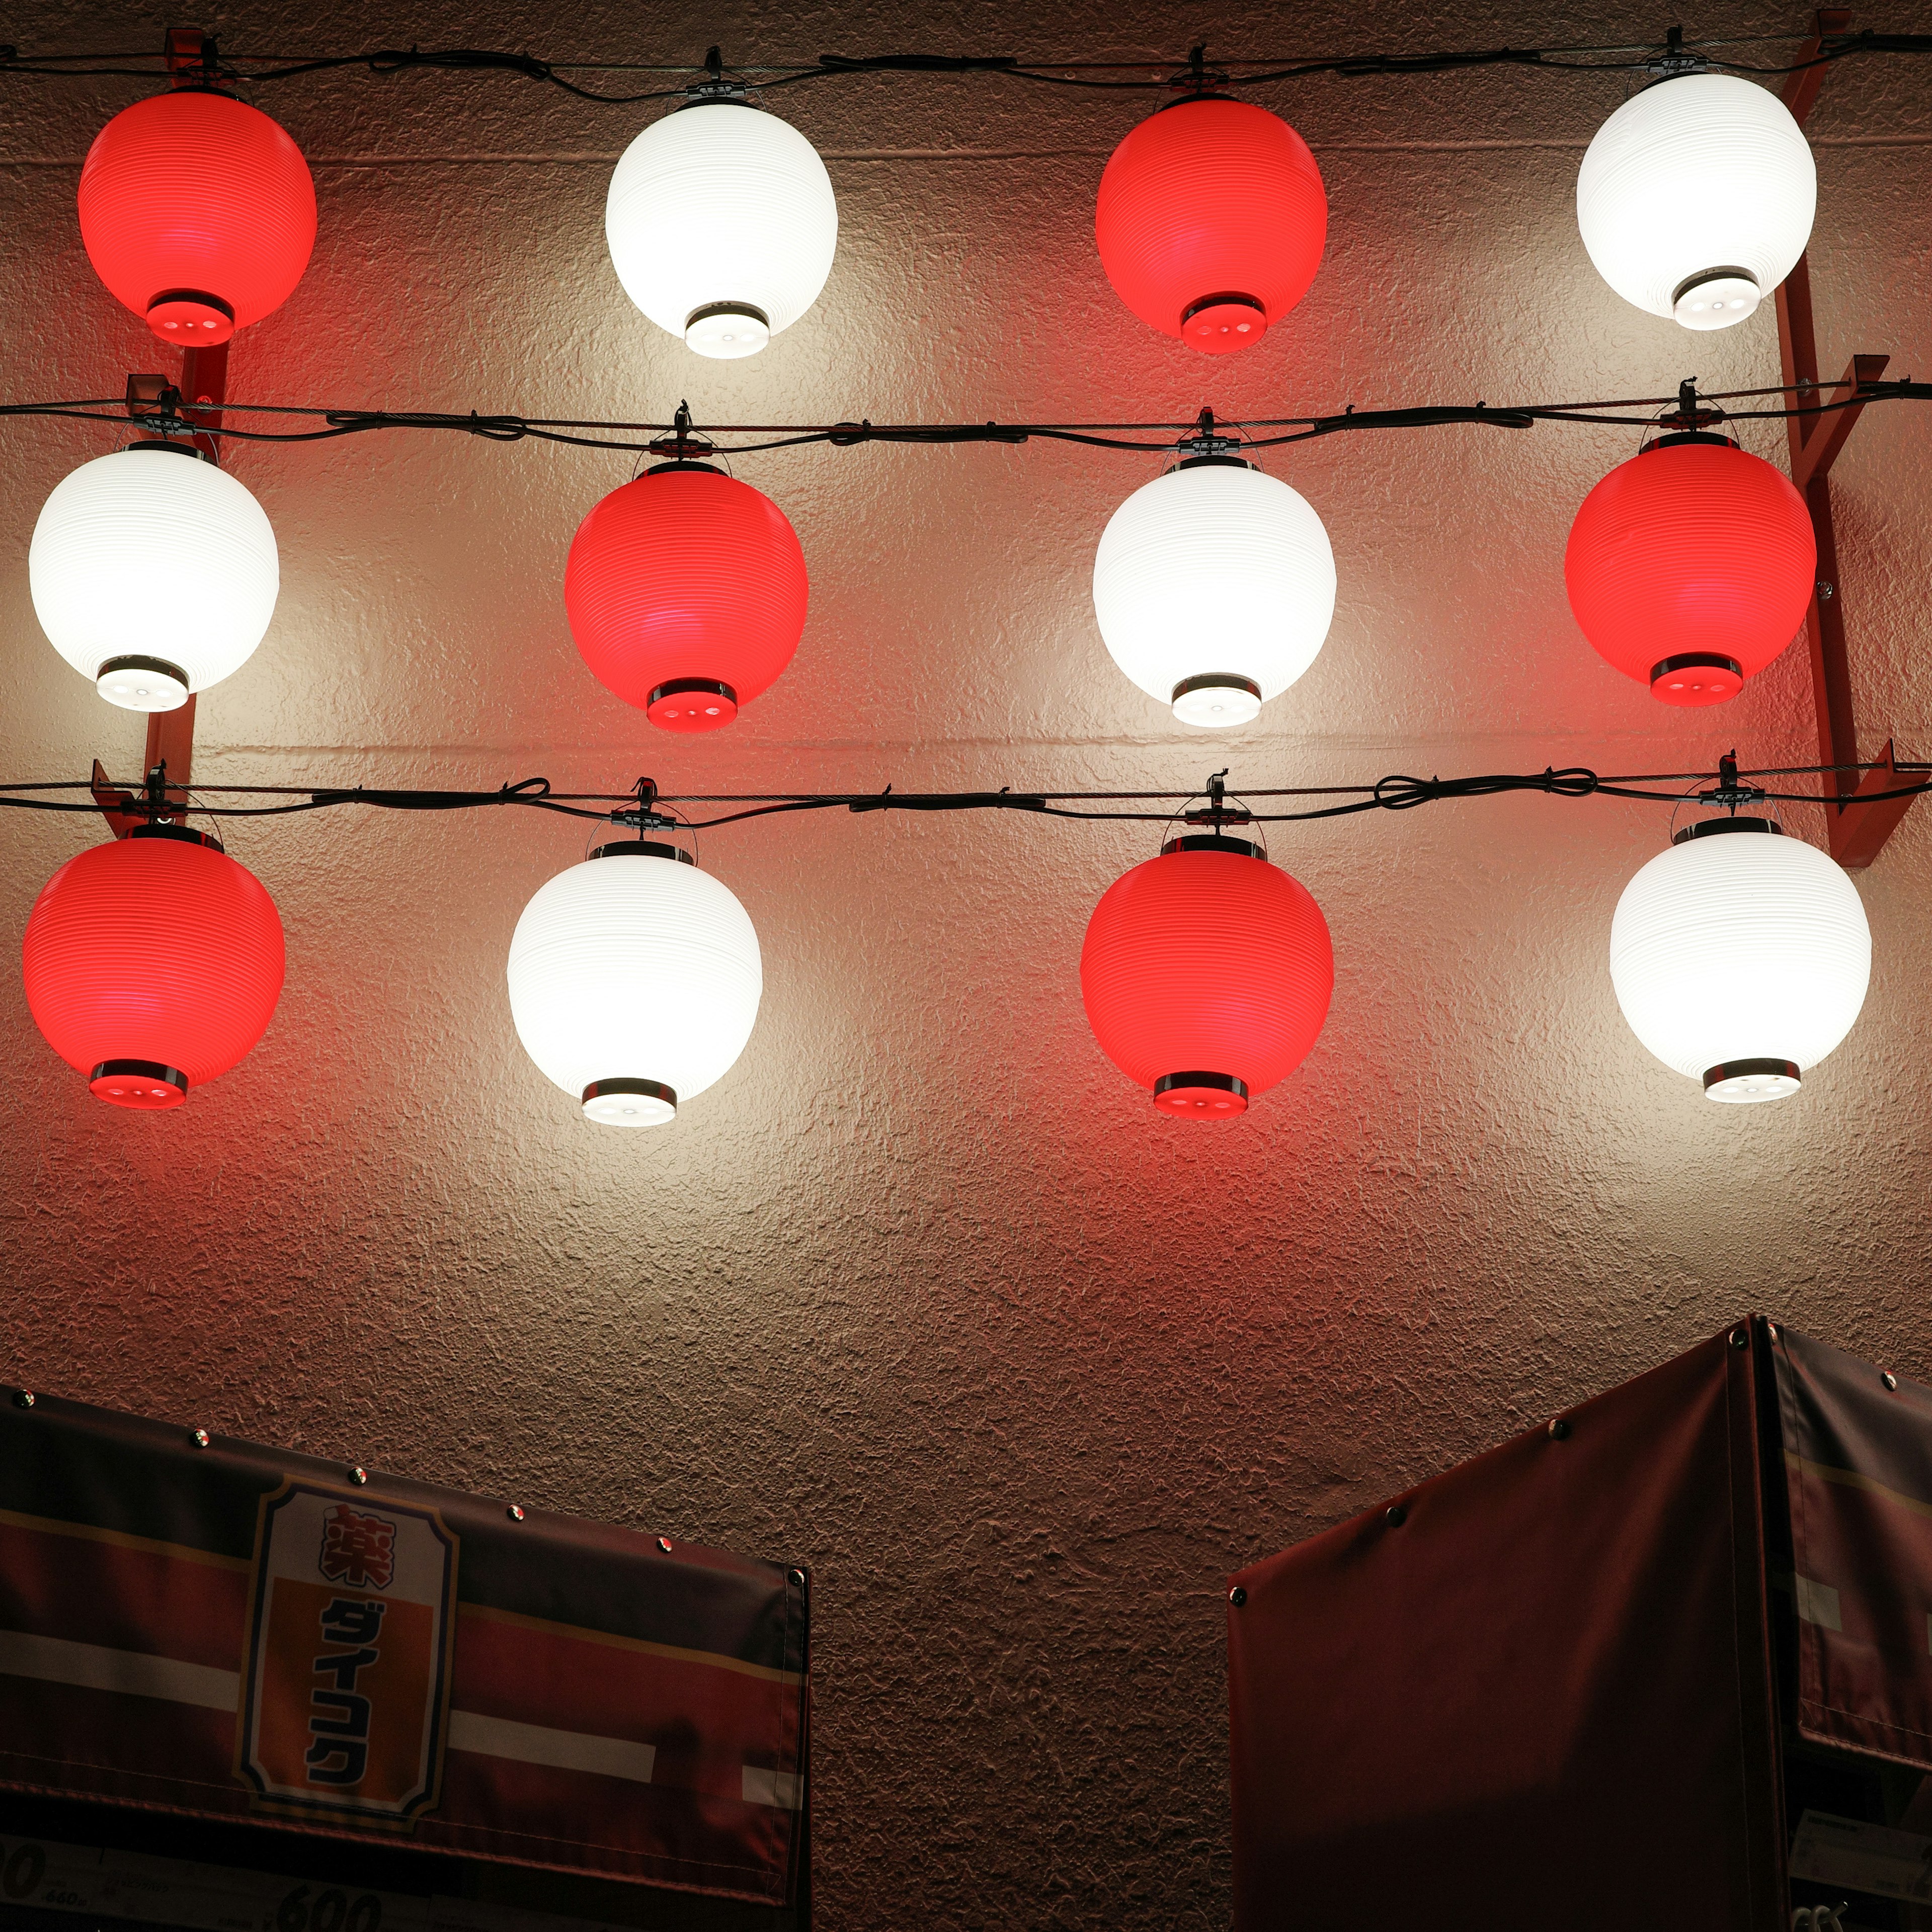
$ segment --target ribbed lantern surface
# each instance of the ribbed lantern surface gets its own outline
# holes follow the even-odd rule
[[[1718,1067],[1783,1063],[1801,1072],[1826,1057],[1849,1032],[1862,1006],[1870,968],[1870,938],[1860,897],[1849,878],[1826,854],[1802,840],[1762,829],[1763,821],[1738,820],[1737,830],[1715,821],[1650,860],[1624,888],[1613,916],[1609,953],[1612,981],[1622,1012],[1640,1042],[1669,1067],[1700,1080]],[[1714,1099],[1774,1099],[1796,1089],[1797,1078],[1760,1073],[1708,1088]]]
[[[1206,353],[1229,353],[1256,342],[1306,295],[1319,266],[1326,240],[1327,201],[1320,171],[1302,137],[1278,116],[1250,102],[1208,98],[1166,107],[1141,123],[1118,146],[1102,174],[1096,207],[1096,239],[1106,273],[1122,302],[1143,321]]]
[[[1802,623],[1815,586],[1816,557],[1815,532],[1804,499],[1784,474],[1758,458],[1720,442],[1666,440],[1611,471],[1587,496],[1574,523],[1564,560],[1571,609],[1587,638],[1606,660],[1669,704],[1698,706],[1727,700],[1786,647]]]
[[[626,293],[648,318],[704,355],[725,360],[754,352],[804,314],[824,288],[836,251],[838,216],[829,176],[811,142],[782,119],[740,103],[690,106],[667,114],[640,132],[620,158],[608,192],[605,232],[612,262]]]
[[[1106,890],[1090,918],[1081,953],[1081,982],[1087,1015],[1102,1052],[1132,1080],[1152,1090],[1162,1110],[1192,1119],[1229,1118],[1300,1065],[1320,1034],[1332,996],[1334,973],[1331,939],[1320,908],[1300,883],[1235,840],[1224,850],[1172,849],[1128,872]],[[1197,848],[1214,842],[1192,838],[1182,842]]]
[[[1702,331],[1745,320],[1789,274],[1806,247],[1816,206],[1816,166],[1802,130],[1785,106],[1766,88],[1735,76],[1696,73],[1652,86],[1616,109],[1594,136],[1581,164],[1576,191],[1581,237],[1600,274],[1618,295],[1640,308]]]
[[[550,880],[530,902],[518,922],[508,956],[508,986],[513,1021],[526,1052],[541,1071],[604,1124],[656,1125],[723,1076],[742,1052],[754,1024],[763,985],[757,934],[742,905],[722,882],[673,855],[670,847],[634,843],[616,845]],[[626,1094],[623,1088],[646,1084],[662,1093]]]
[[[96,137],[83,163],[78,193],[80,225],[89,259],[110,292],[174,346],[213,346],[279,307],[298,284],[316,238],[316,208],[311,177],[299,148],[276,122],[251,106],[214,92],[182,90],[140,101],[115,116]]]
[[[58,652],[112,702],[132,710],[168,710],[238,669],[258,646],[273,614],[279,588],[278,550],[269,520],[245,485],[183,447],[144,443],[93,460],[66,476],[49,496],[34,527],[28,555],[29,586],[38,618]],[[141,667],[103,676],[103,668],[129,656],[184,674],[144,676]]]
[[[790,663],[804,628],[809,593],[804,557],[794,531],[778,507],[752,487],[700,466],[667,466],[626,484],[598,502],[579,527],[568,558],[564,594],[572,634],[589,668],[616,695],[646,710],[653,723],[673,730],[704,731],[729,723],[741,706],[765,690]]]
[[[1092,583],[1096,617],[1108,651],[1133,683],[1192,724],[1240,724],[1305,672],[1320,650],[1333,620],[1337,584],[1332,550],[1320,517],[1292,487],[1244,464],[1211,460],[1181,465],[1140,488],[1113,513],[1096,550]],[[1182,686],[1217,674],[1252,684],[1255,692],[1241,704],[1238,684],[1183,692]],[[1218,713],[1210,707],[1219,691],[1229,700]]]
[[[233,1068],[260,1040],[274,1012],[284,974],[284,931],[272,898],[247,868],[212,846],[140,831],[128,838],[88,848],[63,866],[43,889],[28,914],[22,945],[22,970],[28,1004],[44,1036],[64,1060],[88,1077],[97,1096],[123,1106],[151,1108],[179,1105],[187,1091]],[[128,1062],[156,1070],[146,1074],[124,1070]],[[170,1069],[183,1077],[178,1084],[162,1076]]]

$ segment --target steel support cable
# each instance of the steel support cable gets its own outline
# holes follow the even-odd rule
[[[1587,72],[1662,71],[1672,62],[1771,76],[1788,75],[1859,55],[1917,55],[1932,52],[1932,34],[1865,31],[1826,36],[1809,59],[1778,65],[1725,56],[1726,49],[1804,41],[1802,32],[1654,44],[1440,50],[1418,55],[1371,52],[1280,59],[1220,57],[1210,68],[1200,48],[1186,62],[1030,59],[1018,55],[948,55],[913,52],[854,56],[826,52],[808,64],[724,67],[547,60],[526,52],[482,49],[376,48],[352,53],[292,57],[212,51],[198,71],[210,83],[248,86],[356,68],[381,78],[415,70],[503,74],[556,87],[575,98],[596,104],[633,105],[677,98],[708,80],[761,91],[840,77],[988,75],[1034,84],[1084,90],[1150,93],[1250,88],[1308,78],[1400,78],[1496,68]],[[166,82],[180,70],[163,56],[125,53],[22,55],[16,46],[0,46],[0,74],[55,79],[111,77]],[[628,72],[690,76],[689,82],[632,92],[610,93],[581,86],[568,74]]]
[[[795,812],[841,809],[857,816],[884,812],[1014,811],[1062,818],[1152,824],[1169,824],[1202,794],[976,790],[924,793],[895,790],[780,794],[660,794],[648,780],[626,793],[556,794],[540,776],[484,790],[384,788],[194,785],[190,806],[168,797],[164,767],[157,767],[142,796],[133,788],[110,788],[128,802],[119,808],[129,815],[177,819],[190,812],[217,818],[287,815],[351,806],[401,812],[435,812],[518,806],[599,822],[695,830]],[[1598,796],[1678,806],[1684,793],[1654,788],[1659,782],[1713,785],[1701,802],[1729,808],[1760,802],[1832,805],[1844,802],[1838,793],[1773,790],[1746,780],[1927,766],[1813,766],[1739,772],[1728,762],[1718,772],[1600,776],[1582,766],[1449,778],[1390,774],[1369,785],[1243,789],[1240,805],[1186,814],[1190,822],[1225,825],[1307,822],[1520,792],[1578,800]],[[96,813],[103,808],[89,780],[0,784],[0,807],[60,813]],[[1290,812],[1257,812],[1248,801],[1339,797],[1342,802]],[[1932,788],[1932,779],[1862,795],[1861,804],[1917,796]],[[736,804],[744,808],[701,819],[686,816],[683,807]],[[268,806],[210,804],[215,796],[278,799]],[[1082,809],[1082,806],[1164,804],[1166,811]],[[86,802],[29,794],[88,790]]]
[[[940,447],[984,443],[1015,446],[1037,440],[1138,453],[1172,452],[1178,440],[1202,432],[1202,422],[875,424],[869,421],[789,425],[695,424],[686,417],[667,423],[530,417],[509,414],[224,403],[218,406],[194,405],[178,398],[164,406],[144,403],[131,415],[123,397],[0,405],[0,418],[77,419],[165,436],[201,436],[244,442],[301,443],[392,429],[454,433],[500,443],[533,440],[630,453],[672,454],[699,460],[814,445],[842,448],[874,444]],[[1211,422],[1208,431],[1250,450],[1279,447],[1339,434],[1428,429],[1459,424],[1525,430],[1542,422],[1640,428],[1659,426],[1656,416],[1614,412],[1683,406],[1682,396],[1521,406],[1426,405],[1366,410],[1352,405],[1328,415]],[[1883,402],[1932,400],[1932,384],[1906,378],[1796,384],[1699,395],[1694,400],[1709,422],[1800,419]],[[238,428],[231,419],[239,415],[320,419],[325,427],[285,431]],[[1724,409],[1724,403],[1791,395],[1808,398],[1838,388],[1850,394],[1775,408]],[[713,436],[764,436],[764,441],[715,444]],[[219,426],[200,419],[216,414],[224,418]]]

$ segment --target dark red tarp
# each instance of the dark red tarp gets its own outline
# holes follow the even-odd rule
[[[1377,1509],[1233,1577],[1228,1621],[1237,1926],[1243,1931],[1378,1932],[1465,1924],[1485,1932],[1624,1932],[1637,1925],[1708,1932],[1783,1932],[1783,1858],[1759,1476],[1757,1402],[1768,1364],[1743,1324],[1564,1416],[1565,1432],[1540,1427],[1399,1497],[1400,1522]]]
[[[1878,1368],[1779,1326],[1774,1348],[1779,1420],[1789,1508],[1797,1638],[1796,1724],[1804,1735],[1818,1742],[1932,1772],[1932,1391]]]
[[[784,1906],[796,1901],[804,1852],[808,1581],[803,1570],[645,1535],[284,1453],[42,1396],[0,1390],[0,1788],[172,1810],[647,1882]]]

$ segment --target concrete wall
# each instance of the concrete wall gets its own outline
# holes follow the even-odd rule
[[[1316,893],[1338,962],[1333,1016],[1310,1059],[1228,1126],[1169,1123],[1097,1051],[1082,1017],[1076,962],[1100,892],[1156,846],[1154,830],[971,818],[785,819],[707,835],[703,854],[757,923],[764,1009],[736,1069],[667,1132],[591,1130],[526,1060],[509,1022],[502,962],[517,913],[581,830],[565,820],[351,813],[238,824],[230,848],[269,884],[290,935],[286,990],[261,1047],[166,1118],[96,1105],[42,1043],[14,971],[0,973],[0,1207],[5,1374],[44,1388],[699,1540],[806,1561],[818,1575],[816,1788],[824,1922],[840,1928],[1224,1922],[1228,1880],[1222,1580],[1235,1567],[1659,1360],[1749,1306],[1924,1375],[1932,817],[1923,807],[1861,886],[1876,968],[1861,1022],[1788,1105],[1726,1109],[1649,1059],[1622,1023],[1606,964],[1610,914],[1628,875],[1664,842],[1668,809],[1503,799],[1280,829],[1274,855]],[[803,452],[734,466],[792,518],[810,562],[812,616],[791,670],[732,731],[679,741],[656,734],[585,673],[569,640],[560,586],[578,520],[631,460],[531,445],[378,435],[231,460],[274,518],[284,589],[255,659],[201,701],[203,781],[494,784],[541,772],[560,789],[1190,786],[1588,764],[1606,772],[1810,759],[1802,645],[1723,713],[1671,712],[1604,666],[1576,633],[1561,552],[1574,507],[1635,431],[1546,428],[1332,439],[1270,459],[1326,520],[1341,574],[1336,626],[1311,672],[1232,740],[1183,733],[1113,669],[1091,616],[1094,544],[1157,458],[1046,446]],[[1198,358],[1134,321],[1100,273],[1090,213],[1112,146],[1144,110],[1132,98],[987,79],[828,82],[772,97],[820,147],[841,199],[830,286],[762,357],[718,364],[646,323],[604,253],[611,164],[652,109],[593,107],[531,82],[348,73],[261,94],[314,166],[322,232],[296,296],[236,346],[237,399],[702,419],[1142,418],[1663,393],[1776,381],[1769,308],[1714,340],[1626,307],[1598,281],[1574,216],[1583,146],[1628,77],[1505,70],[1404,80],[1320,80],[1268,97],[1311,142],[1332,207],[1329,254],[1312,294],[1260,349]],[[1178,56],[1648,39],[1642,8],[500,5],[422,0],[366,28],[370,40],[680,61],[810,59],[824,50]],[[0,80],[2,400],[116,394],[152,339],[93,280],[72,202],[80,159],[136,82]],[[1814,124],[1820,346],[1931,365],[1924,304],[1930,69],[1874,60],[1833,73]],[[1838,470],[1846,600],[1867,748],[1932,748],[1931,416],[1875,410]],[[26,594],[27,537],[41,500],[111,440],[75,424],[12,422],[0,471],[5,779],[133,772],[140,722],[102,705],[40,637]],[[86,819],[0,813],[0,951],[14,957],[34,894],[68,856],[103,835]],[[334,52],[366,31],[301,0],[201,16],[238,51]],[[9,28],[28,49],[142,47],[161,20],[112,5],[31,7]],[[1736,3],[1690,28],[1754,34],[1804,23]],[[1746,425],[1747,447],[1775,455],[1777,424]]]

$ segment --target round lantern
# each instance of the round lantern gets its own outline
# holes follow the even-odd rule
[[[1129,679],[1190,725],[1223,728],[1251,722],[1264,703],[1294,683],[1317,656],[1332,622],[1337,586],[1333,553],[1319,516],[1294,488],[1236,458],[1192,458],[1133,493],[1111,518],[1095,555],[1093,593],[1096,620],[1108,650]]]
[[[284,976],[284,934],[274,902],[262,884],[207,836],[178,826],[139,826],[127,838],[87,849],[62,867],[40,893],[28,915],[22,945],[23,979],[29,1008],[41,1032],[60,1058],[85,1075],[95,1096],[120,1106],[149,1111],[181,1106],[190,1090],[233,1068],[260,1041],[274,1013]]]
[[[1102,1051],[1124,1074],[1152,1092],[1159,1109],[1185,1119],[1225,1120],[1245,1112],[1252,1099],[1290,1074],[1312,1048],[1328,1015],[1334,980],[1331,940],[1321,910],[1306,889],[1245,841],[1206,835],[1178,837],[1108,888],[1089,920],[1079,965],[1085,1011]]]
[[[1132,130],[1114,150],[1100,181],[1096,212],[1096,240],[1107,277],[1125,304],[1145,322],[1205,353],[1229,353],[1255,344],[1308,292],[1326,242],[1327,203],[1321,173],[1304,140],[1279,116],[1248,101],[1203,98],[1163,108]]]
[[[1746,1103],[1780,1099],[1798,1092],[1802,1073],[1838,1046],[1859,1015],[1871,963],[1870,935],[1861,900],[1849,877],[1827,855],[1767,820],[1741,818],[1703,821],[1678,832],[1671,848],[1650,860],[1627,885],[1612,917],[1610,970],[1618,1004],[1637,1039],[1666,1065],[1700,1082],[1712,1100]]]
[[[83,163],[77,196],[81,234],[92,263],[110,292],[168,344],[184,348],[217,345],[278,308],[295,289],[308,262],[316,232],[316,208],[311,177],[299,148],[276,122],[251,106],[218,92],[195,88],[155,96],[122,110],[98,134]]]
[[[702,732],[725,725],[781,674],[794,656],[806,621],[809,586],[801,546],[784,512],[758,490],[700,463],[661,464],[603,499],[580,525],[568,556],[564,593],[572,636],[591,672],[620,698],[644,710],[652,724],[675,732]]]
[[[820,294],[830,270],[838,236],[837,206],[825,166],[809,142],[788,124],[741,100],[712,99],[675,110],[643,130],[622,156],[610,182],[606,209],[606,236],[613,264],[627,295],[651,320],[706,357],[730,360],[754,354],[803,314]]]
[[[688,854],[671,844],[641,840],[607,844],[588,860],[553,878],[533,896],[519,920],[510,948],[507,979],[513,1021],[526,1053],[544,1075],[580,1102],[585,1118],[601,1124],[640,1127],[669,1122],[680,1105],[715,1084],[737,1060],[754,1024],[763,984],[760,948],[749,918],[728,888],[696,868]]]
[[[1591,644],[1607,662],[1673,706],[1704,706],[1728,700],[1786,648],[1802,624],[1814,590],[1817,560],[1814,526],[1804,499],[1782,472],[1719,435],[1697,432],[1664,436],[1601,479],[1584,501],[1573,524],[1564,557],[1565,580],[1574,614]]]
[[[1746,319],[1790,273],[1806,247],[1816,206],[1816,176],[1812,154],[1795,119],[1775,95],[1748,80],[1715,73],[1692,73],[1654,84],[1622,104],[1598,130],[1582,162],[1577,188],[1578,220],[1584,244],[1599,273],[1616,292],[1640,308],[1700,332],[1724,328]]]
[[[28,557],[31,594],[42,628],[57,651],[112,704],[143,712],[170,710],[240,668],[258,646],[273,614],[279,586],[278,549],[267,517],[247,488],[186,445],[148,440],[86,464],[58,484],[41,508]]]

